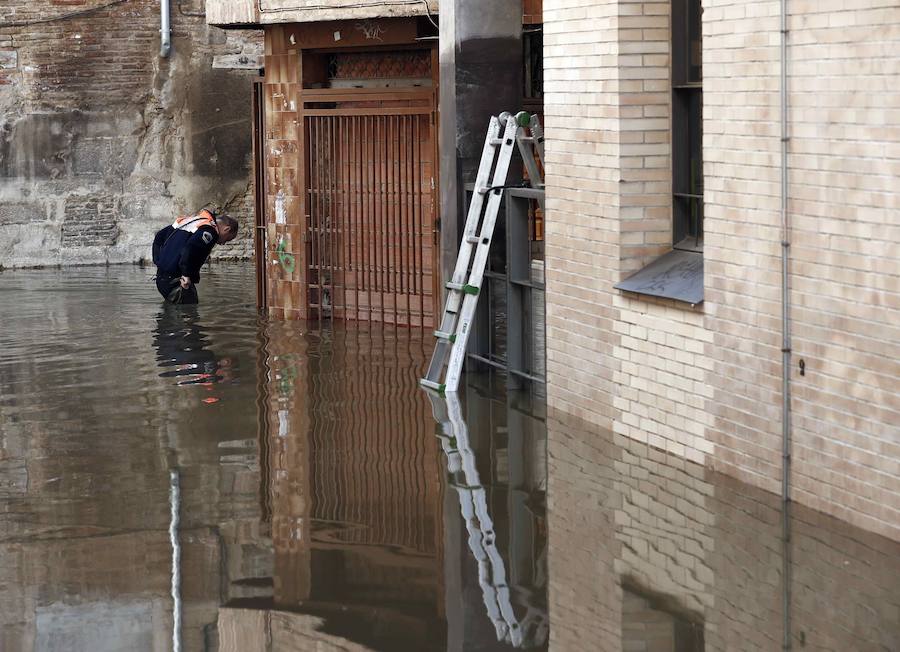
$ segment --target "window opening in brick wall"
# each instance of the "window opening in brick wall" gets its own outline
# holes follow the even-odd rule
[[[702,251],[703,239],[703,177],[702,154],[702,87],[701,0],[672,0],[672,103],[673,229],[674,248],[696,251]]]
[[[524,73],[524,98],[527,103],[528,100],[542,102],[543,98],[543,28],[539,26],[527,26],[523,33],[524,61],[525,68]]]
[[[672,169],[673,249],[652,261],[614,286],[618,290],[654,297],[672,299],[695,306],[703,303],[703,226],[702,103],[702,15],[701,0],[672,0],[671,23],[672,55],[671,64],[672,108]]]

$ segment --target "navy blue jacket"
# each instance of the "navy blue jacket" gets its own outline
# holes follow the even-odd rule
[[[193,233],[183,230],[178,230],[170,225],[157,233],[153,243],[152,256],[160,274],[175,277],[186,276],[194,283],[198,283],[200,279],[200,269],[218,240],[218,234],[213,226],[202,226]]]

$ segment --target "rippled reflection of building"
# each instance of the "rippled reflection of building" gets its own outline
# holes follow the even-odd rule
[[[226,329],[211,310],[188,329],[158,316],[155,307],[123,299],[111,315],[111,300],[146,284],[145,274],[136,269],[86,270],[74,281],[63,273],[42,283],[72,285],[72,292],[23,294],[16,309],[2,314],[4,324],[14,330],[14,341],[29,351],[16,362],[0,357],[0,636],[0,650],[58,652],[89,650],[169,651],[173,635],[169,487],[169,471],[177,470],[181,481],[182,635],[183,650],[213,649],[222,587],[234,579],[252,577],[266,562],[258,525],[260,521],[255,416],[245,408],[256,397],[252,376],[243,384],[219,384],[224,378],[203,379],[214,387],[178,384],[194,375],[165,376],[174,367],[160,363],[180,356],[183,364],[197,363],[192,339],[179,336],[160,346],[159,337],[167,332],[199,334],[204,354],[219,362],[230,356],[236,369],[253,368],[253,347],[213,343],[206,336],[208,326]],[[236,300],[227,288],[217,287],[225,301]],[[214,394],[222,400],[211,406],[201,400]],[[241,567],[241,554],[259,559]]]
[[[300,335],[289,325],[275,325],[269,332],[263,480],[263,493],[274,545],[272,596],[264,601],[235,600],[219,613],[219,635],[223,651],[256,650],[261,641],[276,640],[287,649],[306,650],[315,645],[386,650],[506,650],[489,615],[478,565],[471,551],[455,483],[449,473],[428,399],[416,385],[431,350],[422,333],[405,329],[339,330]],[[545,615],[544,471],[542,455],[527,455],[522,448],[543,450],[543,425],[507,432],[507,402],[473,393],[467,409],[474,425],[472,439],[510,581],[516,592],[512,600],[523,617],[527,606]]]
[[[269,340],[268,396],[264,408],[265,429],[263,495],[274,547],[273,587],[269,609],[281,614],[274,622],[291,623],[302,639],[308,617],[323,618],[325,631],[336,630],[345,638],[412,641],[424,646],[442,635],[441,481],[437,447],[426,399],[414,387],[426,355],[420,333],[413,331],[329,331],[301,336],[274,324]],[[219,628],[236,633],[235,646],[264,634],[252,631],[253,612],[226,612]]]
[[[784,623],[789,621],[793,649],[879,651],[900,649],[900,544],[796,504],[790,521],[790,587],[788,604],[783,601],[783,558],[786,548],[783,536],[780,498],[632,439],[616,436],[564,415],[554,414],[549,421],[551,495],[555,499],[550,521],[552,641],[556,649],[649,650],[664,652],[695,652],[736,649],[766,652],[782,648]]]

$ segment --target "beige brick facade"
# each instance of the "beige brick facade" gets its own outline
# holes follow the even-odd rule
[[[705,301],[697,307],[620,292],[612,286],[671,247],[670,2],[546,0],[544,5],[548,207],[547,238],[549,400],[551,406],[638,441],[712,467],[770,491],[780,491],[781,456],[780,63],[779,2],[703,1]],[[853,3],[789,1],[789,148],[790,290],[793,339],[793,493],[797,501],[892,538],[900,538],[900,268],[896,248],[900,242],[900,93],[900,12],[895,3],[873,0]]]

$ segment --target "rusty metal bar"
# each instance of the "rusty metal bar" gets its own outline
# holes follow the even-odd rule
[[[367,204],[367,212],[363,237],[367,252],[367,276],[368,320],[373,320],[375,287],[375,260],[373,240],[375,214],[374,207],[375,180],[374,159],[374,147],[372,143],[372,119],[370,116],[364,123],[365,137],[364,141],[365,149],[365,166],[367,182],[366,200]],[[369,155],[371,145],[372,156]]]
[[[392,115],[430,115],[431,111],[428,106],[418,107],[400,106],[402,107],[355,108],[317,109],[305,109],[304,114],[310,116],[351,116],[380,117]]]
[[[396,225],[397,215],[397,192],[398,188],[397,171],[397,157],[395,147],[395,140],[398,136],[395,117],[388,117],[387,121],[389,126],[389,133],[388,150],[390,154],[388,159],[390,179],[390,200],[388,205],[389,231],[389,236],[387,244],[390,263],[390,277],[389,294],[392,298],[394,318],[394,325],[398,324],[398,309],[400,287],[398,275],[400,266],[397,257],[397,240],[398,230]]]
[[[329,117],[330,127],[330,142],[333,161],[329,167],[331,182],[329,192],[329,230],[331,257],[330,272],[331,294],[331,311],[330,316],[333,324],[338,304],[338,295],[341,282],[340,278],[341,260],[339,247],[341,234],[339,229],[338,212],[338,192],[337,188],[340,162],[340,155],[336,139],[337,117]]]
[[[334,222],[333,199],[333,180],[335,163],[334,152],[332,145],[333,117],[329,116],[323,120],[326,152],[324,171],[323,196],[323,225],[322,234],[324,249],[323,282],[324,287],[322,300],[323,308],[323,318],[328,318],[332,316],[334,307]]]
[[[375,210],[376,216],[374,234],[376,262],[376,283],[379,299],[379,306],[381,314],[381,321],[384,322],[384,298],[383,293],[384,283],[383,279],[384,257],[379,238],[383,233],[382,221],[383,217],[383,176],[381,164],[381,153],[379,134],[381,130],[381,121],[377,116],[373,121],[373,165],[375,173]]]
[[[417,276],[419,297],[421,326],[425,328],[425,282],[424,275],[425,269],[424,252],[426,239],[430,234],[426,233],[427,229],[422,209],[422,186],[423,168],[421,140],[422,136],[421,121],[417,121],[414,143],[416,152],[415,159],[417,168],[414,175],[415,199],[414,207],[417,215],[417,230],[416,245],[418,249],[419,263]]]
[[[350,243],[349,236],[350,232],[349,221],[350,201],[349,178],[350,165],[348,130],[350,120],[345,118],[340,121],[339,137],[341,156],[341,172],[340,176],[341,188],[341,223],[342,237],[341,246],[343,262],[343,318],[345,322],[349,319],[349,301],[348,294],[351,281],[350,268],[352,260],[349,247]]]
[[[314,158],[311,154],[317,146],[314,139],[314,118],[309,118],[306,122],[306,132],[307,150],[305,154],[308,163],[307,168],[307,175],[308,186],[306,194],[307,198],[307,221],[306,228],[308,243],[308,258],[304,262],[304,274],[303,283],[307,285],[308,308],[312,308],[315,301],[312,286],[314,279],[314,269],[317,264],[317,256],[314,226],[316,217],[315,202],[315,195],[316,173],[314,162]],[[313,316],[310,311],[307,317]]]
[[[393,89],[377,88],[322,88],[318,89],[306,88],[299,90],[298,95],[303,102],[317,102],[368,101],[401,101],[420,100],[431,101],[433,93],[432,88],[397,88]]]
[[[399,214],[400,218],[399,240],[401,268],[401,290],[404,297],[404,302],[407,326],[412,326],[410,310],[409,274],[409,265],[410,261],[406,245],[407,241],[408,203],[408,189],[410,181],[409,168],[409,158],[408,147],[410,140],[409,130],[410,120],[406,115],[398,118],[401,126],[400,131],[401,139],[398,143],[398,150],[400,159],[402,183],[398,197],[400,208]]]
[[[409,179],[407,223],[408,236],[407,234],[408,246],[407,253],[409,264],[408,291],[410,295],[408,303],[410,314],[413,314],[413,299],[417,291],[416,286],[417,262],[415,242],[417,237],[415,223],[415,171],[416,167],[415,154],[416,126],[418,119],[414,117],[409,117],[409,125],[407,149],[409,164]]]

